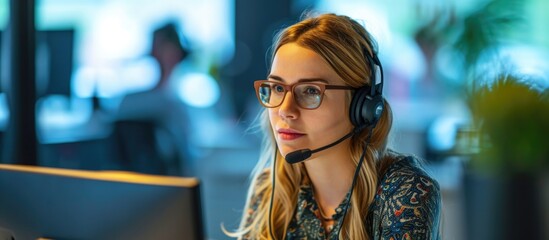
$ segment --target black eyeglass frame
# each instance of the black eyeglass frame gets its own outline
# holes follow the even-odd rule
[[[279,107],[283,103],[288,92],[291,91],[293,93],[294,100],[300,108],[310,110],[316,109],[321,106],[322,102],[324,98],[324,92],[327,90],[356,90],[356,88],[350,86],[334,85],[330,85],[322,83],[310,82],[299,82],[289,85],[278,81],[264,80],[255,80],[254,83],[254,87],[257,98],[262,106],[268,108],[274,108]],[[295,97],[294,91],[295,87],[299,85],[303,85],[303,84],[319,86],[321,98],[317,106],[313,108],[309,108],[301,106],[299,102]],[[284,94],[279,104],[273,106],[269,106],[265,105],[261,99],[259,91],[260,86],[264,83],[273,83],[284,87]]]

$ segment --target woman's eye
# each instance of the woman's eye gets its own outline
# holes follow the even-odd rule
[[[320,90],[314,87],[309,87],[305,89],[304,93],[308,95],[318,95],[320,94]]]
[[[281,85],[274,85],[273,88],[275,92],[284,92],[285,90],[283,86]]]

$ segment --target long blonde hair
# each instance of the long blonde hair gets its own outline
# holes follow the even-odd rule
[[[283,239],[286,234],[286,229],[292,219],[297,200],[299,189],[306,176],[304,164],[288,164],[276,147],[276,142],[270,124],[267,111],[263,111],[259,117],[261,126],[265,134],[262,152],[260,159],[254,171],[245,210],[249,208],[251,204],[259,202],[255,213],[245,212],[238,232],[229,235],[237,237],[245,235],[251,239],[270,239],[269,224],[272,224],[273,234],[276,239]],[[271,60],[282,45],[289,43],[296,43],[319,54],[348,85],[356,88],[366,85],[371,85],[371,72],[370,65],[363,50],[367,50],[366,54],[375,55],[377,46],[368,32],[356,21],[346,16],[331,14],[324,14],[313,17],[308,17],[301,21],[280,31],[276,37],[273,44]],[[369,206],[372,202],[375,194],[379,176],[393,158],[386,151],[387,139],[392,123],[392,113],[389,104],[384,100],[385,109],[377,125],[373,130],[370,143],[366,147],[366,139],[369,131],[365,130],[352,138],[350,149],[353,161],[357,166],[364,148],[366,148],[365,161],[361,168],[351,200],[351,206],[346,215],[345,225],[340,232],[340,239],[368,239],[365,221]],[[276,180],[272,212],[269,217],[273,176]],[[347,99],[349,106],[352,96],[350,92]],[[276,167],[273,160],[276,154]],[[274,169],[275,175],[271,171],[266,169]]]

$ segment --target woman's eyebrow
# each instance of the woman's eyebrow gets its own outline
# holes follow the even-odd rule
[[[266,78],[271,79],[284,82],[283,78],[280,77],[272,74],[271,74]]]
[[[322,82],[327,84],[330,83],[326,80],[322,78],[302,78],[297,80],[299,81],[297,82]],[[268,76],[268,79],[271,79],[279,81],[285,82],[285,81],[282,77],[275,75],[272,74]]]
[[[330,83],[326,80],[322,78],[301,78],[303,79],[299,79],[298,82],[322,82],[327,84]]]

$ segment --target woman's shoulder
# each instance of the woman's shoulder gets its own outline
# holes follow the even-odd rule
[[[392,160],[381,177],[371,210],[370,220],[373,227],[373,235],[378,237],[382,236],[383,239],[392,237],[396,238],[400,238],[404,236],[414,236],[411,238],[430,239],[437,239],[438,235],[441,201],[441,197],[440,188],[438,182],[427,173],[421,159],[414,156],[399,155]]]
[[[257,206],[262,200],[267,191],[270,190],[271,184],[272,184],[271,179],[271,170],[270,168],[266,168],[262,170],[253,178],[251,186],[250,192],[251,190],[250,197],[250,204],[253,208],[257,208]]]
[[[384,197],[403,196],[415,193],[435,199],[440,198],[440,188],[438,183],[431,175],[427,173],[423,160],[411,155],[399,155],[387,168],[387,169],[380,179],[378,191],[377,193],[386,196]]]
[[[256,217],[259,207],[264,200],[265,195],[268,189],[269,182],[270,176],[270,169],[264,169],[256,176],[254,178],[252,182],[252,186],[248,195],[249,199],[247,201],[244,214],[243,221],[243,227],[247,227],[250,226]],[[245,236],[243,239],[247,239]]]
[[[256,183],[257,184],[265,183],[265,181],[268,181],[270,177],[271,173],[271,168],[265,168],[261,170],[257,176]]]
[[[272,183],[270,182],[271,176],[271,172],[270,168],[267,168],[260,171],[254,178],[252,182],[252,196],[251,194],[252,199],[261,199],[268,187]]]
[[[427,171],[426,169],[424,160],[412,155],[394,154],[394,152],[391,156],[392,159],[390,164],[386,168],[386,169],[380,177],[380,185],[387,184],[393,185],[396,183],[403,182],[418,181],[423,182],[427,184],[433,184],[437,189],[439,188],[438,183]]]

